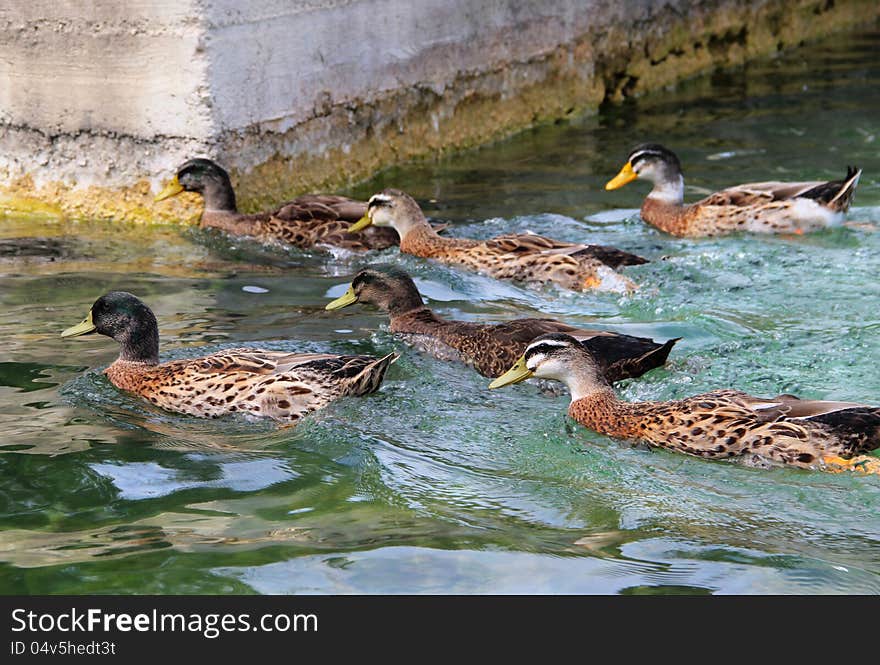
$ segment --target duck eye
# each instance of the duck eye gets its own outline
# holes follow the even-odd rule
[[[525,364],[527,369],[533,371],[547,358],[544,354],[540,352],[529,355],[526,359]]]

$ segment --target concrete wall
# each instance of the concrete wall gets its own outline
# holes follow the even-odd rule
[[[143,219],[193,219],[200,213],[195,196],[153,206],[150,195],[188,156],[209,155],[231,168],[244,208],[259,208],[308,189],[330,188],[365,177],[377,168],[434,151],[468,146],[515,131],[533,123],[596,107],[601,101],[641,93],[719,64],[727,64],[879,17],[880,4],[872,0],[616,0],[136,0],[6,0],[0,7],[0,207],[52,210],[65,216]]]

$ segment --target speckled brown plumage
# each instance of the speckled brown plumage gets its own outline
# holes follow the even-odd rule
[[[791,396],[761,399],[733,390],[715,391],[672,402],[627,403],[620,400],[608,389],[572,402],[569,408],[570,416],[589,429],[617,438],[635,441],[709,459],[740,458],[813,468],[829,455],[848,459],[880,447],[880,408],[857,405],[837,406],[829,402],[799,400]]]
[[[622,266],[643,264],[646,260],[638,256],[610,247],[569,243],[529,234],[507,235],[485,240],[440,237],[429,225],[417,203],[405,193],[392,189],[387,189],[370,199],[368,215],[374,225],[393,227],[400,236],[400,248],[402,252],[459,266],[497,278],[532,283],[556,283],[564,288],[578,291],[592,289],[619,291],[630,291],[636,288],[632,280],[614,270]]]
[[[295,421],[341,397],[365,395],[377,390],[394,354],[378,359],[368,356],[342,356],[326,354],[297,354],[246,348],[238,348],[194,359],[173,361],[155,365],[118,359],[103,372],[117,388],[136,394],[155,405],[167,410],[199,417],[215,417],[236,413],[287,421]]]
[[[846,176],[842,180],[805,182],[761,182],[741,185],[722,190],[692,204],[683,204],[684,183],[678,158],[669,150],[656,144],[645,144],[633,149],[622,172],[605,187],[615,189],[637,177],[652,181],[655,187],[645,200],[640,211],[643,220],[661,230],[679,237],[713,237],[738,232],[763,233],[800,233],[816,231],[842,222],[844,214],[850,207],[861,172],[855,168],[848,168]]]
[[[206,210],[200,221],[200,227],[218,229],[234,235],[252,237],[263,243],[279,243],[300,248],[309,248],[323,245],[343,248],[352,251],[381,250],[397,245],[400,239],[392,229],[371,227],[359,233],[351,234],[347,229],[366,213],[366,203],[336,196],[320,195],[305,195],[285,204],[276,211],[247,215],[235,212]]]
[[[592,355],[568,335],[546,335],[533,341],[526,350],[522,361],[530,376],[563,381],[572,392],[569,415],[585,427],[609,436],[709,459],[737,459],[754,464],[778,464],[809,468],[819,467],[838,458],[852,460],[880,447],[880,408],[855,403],[803,400],[791,395],[780,395],[769,399],[751,396],[737,390],[719,390],[674,401],[629,403],[619,400],[603,376],[600,365]],[[873,472],[880,471],[880,460],[866,458],[860,462]]]
[[[175,177],[175,187],[159,195],[159,200],[183,191],[192,191],[203,195],[205,206],[199,225],[204,228],[215,228],[234,235],[252,237],[264,243],[280,243],[301,248],[320,246],[333,246],[355,251],[386,249],[398,244],[398,236],[390,229],[368,229],[361,233],[348,234],[349,227],[366,213],[366,203],[335,195],[306,195],[285,203],[275,210],[253,214],[243,214],[238,212],[234,190],[227,172],[213,161],[199,158],[187,161],[179,168]]]
[[[484,376],[495,377],[501,374],[522,354],[533,339],[546,333],[565,332],[575,337],[590,350],[601,364],[605,378],[610,382],[636,377],[664,364],[676,339],[660,344],[650,339],[600,330],[581,329],[550,318],[526,318],[495,324],[486,324],[442,319],[425,306],[416,286],[406,271],[390,266],[372,266],[360,271],[352,281],[351,290],[356,302],[375,305],[390,315],[390,330],[415,347],[440,359],[459,361],[471,366]]]
[[[95,332],[114,338],[121,346],[120,357],[103,372],[116,387],[137,395],[157,406],[170,411],[201,417],[216,417],[233,413],[239,413],[285,421],[295,421],[343,396],[368,394],[378,389],[389,365],[398,357],[394,353],[379,359],[364,355],[302,354],[247,348],[231,349],[198,358],[159,363],[158,348],[158,329],[155,317],[146,305],[133,295],[125,292],[109,292],[94,302],[86,321],[64,332],[62,336],[76,336]]]
[[[484,376],[496,377],[503,373],[524,351],[528,343],[540,335],[557,332],[564,332],[578,338],[584,346],[592,350],[601,364],[606,378],[610,382],[637,377],[650,370],[663,365],[677,339],[660,344],[648,339],[599,330],[582,329],[551,319],[524,318],[496,324],[483,324],[460,321],[446,321],[437,316],[425,307],[399,316],[391,316],[390,331],[405,336],[426,336],[457,351],[461,361],[471,366]],[[423,350],[434,353],[433,345],[422,345]]]

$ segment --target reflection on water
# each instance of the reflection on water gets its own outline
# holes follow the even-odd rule
[[[318,554],[249,568],[218,568],[215,574],[237,578],[260,593],[368,593],[378,586],[388,593],[447,593],[450,587],[464,593],[529,594],[537,588],[577,594],[618,594],[663,593],[667,588],[679,593],[703,593],[744,594],[759,589],[765,593],[879,593],[876,575],[798,557],[774,556],[751,550],[726,547],[722,550],[659,538],[649,538],[633,544],[617,558],[565,557],[510,551],[439,550],[421,547],[387,547],[352,553],[334,559]]]
[[[621,388],[627,399],[667,399],[730,385],[760,394],[791,392],[819,398],[880,402],[880,285],[880,157],[877,150],[880,67],[875,56],[880,33],[845,38],[683,84],[678,89],[605,109],[596,116],[539,128],[479,150],[389,170],[350,192],[363,197],[391,184],[410,191],[454,235],[477,237],[528,230],[566,239],[616,245],[654,260],[627,270],[643,287],[633,296],[528,289],[387,251],[367,256],[267,248],[204,231],[6,218],[0,226],[0,433],[0,593],[300,593],[305,592],[880,593],[880,484],[873,478],[784,470],[762,471],[625,446],[577,427],[564,414],[567,398],[546,396],[527,384],[489,394],[483,378],[456,365],[406,352],[376,395],[339,402],[293,429],[241,418],[205,421],[163,412],[115,390],[99,372],[117,355],[115,343],[101,336],[61,341],[59,331],[80,320],[96,297],[112,288],[133,291],[151,305],[159,318],[163,357],[182,358],[255,341],[275,349],[383,354],[402,347],[387,331],[387,318],[366,306],[324,312],[361,266],[384,260],[409,270],[432,306],[448,317],[497,321],[539,314],[654,338],[683,337],[666,367]],[[865,168],[849,227],[802,237],[677,240],[643,225],[636,214],[647,186],[640,182],[610,194],[602,190],[634,143],[660,140],[680,154],[690,198],[745,180],[838,178],[852,162]]]

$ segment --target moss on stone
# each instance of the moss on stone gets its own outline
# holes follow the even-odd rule
[[[247,172],[231,171],[241,209],[248,211],[265,209],[307,191],[326,191],[353,184],[390,165],[434,154],[471,147],[504,137],[534,124],[596,109],[604,101],[614,102],[662,88],[718,66],[729,66],[878,19],[880,6],[872,0],[779,0],[757,3],[735,1],[697,5],[685,17],[668,8],[650,19],[582,35],[579,39],[525,62],[513,62],[492,70],[461,74],[440,93],[428,87],[403,88],[373,99],[322,109],[320,114],[284,132],[249,130],[224,134],[212,151],[217,155],[232,154],[254,145],[296,146],[301,136],[321,137],[311,143],[333,147],[290,155],[277,153]],[[54,182],[37,187],[29,177],[0,190],[6,206],[34,210],[41,206],[70,218],[195,222],[201,213],[200,198],[187,193],[155,205],[149,183],[144,180],[123,188],[75,187]]]

